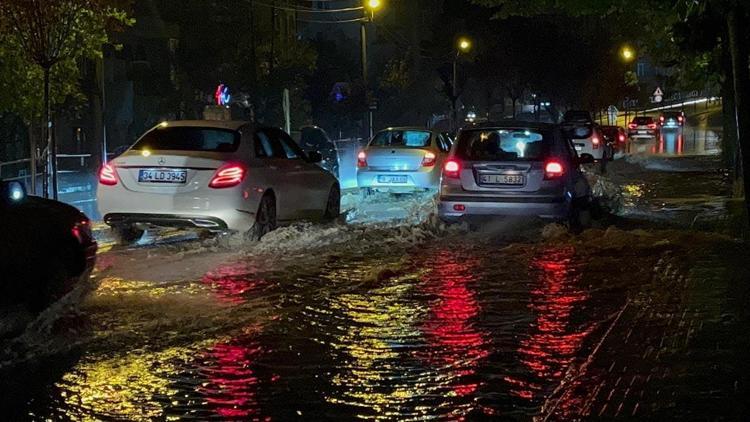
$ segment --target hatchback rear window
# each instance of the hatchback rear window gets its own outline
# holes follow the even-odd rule
[[[634,119],[633,122],[639,125],[643,125],[650,124],[654,122],[654,119],[651,117],[638,117]]]
[[[535,161],[545,159],[548,155],[551,142],[551,134],[522,128],[504,128],[502,129],[478,130],[465,131],[460,134],[456,153],[459,158],[472,161]]]
[[[236,152],[240,142],[240,135],[237,131],[215,128],[187,127],[159,127],[146,134],[134,144],[133,149],[138,150],[166,150],[189,151],[218,152]]]
[[[397,147],[420,148],[429,147],[431,140],[431,132],[425,131],[403,130],[390,130],[380,132],[376,135],[369,146]]]

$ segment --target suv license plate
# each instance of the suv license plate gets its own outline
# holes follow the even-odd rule
[[[480,175],[480,184],[493,184],[516,185],[520,185],[524,184],[524,176],[520,175]]]
[[[380,183],[388,183],[403,184],[407,183],[407,176],[403,175],[394,176],[386,175],[379,175],[377,179],[379,184]]]
[[[147,169],[145,170],[140,170],[138,180],[139,183],[157,183],[180,184],[186,183],[187,175],[187,170],[173,170],[151,169]]]

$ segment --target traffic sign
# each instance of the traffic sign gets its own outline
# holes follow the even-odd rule
[[[663,97],[664,95],[664,94],[660,87],[657,87],[653,94],[654,97]]]

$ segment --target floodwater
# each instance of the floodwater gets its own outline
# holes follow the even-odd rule
[[[632,230],[601,225],[574,237],[560,226],[534,222],[501,222],[473,232],[464,227],[444,227],[432,217],[430,200],[399,197],[388,206],[381,197],[370,200],[373,208],[353,210],[344,221],[328,225],[301,224],[279,230],[254,246],[188,237],[125,248],[107,244],[91,281],[93,291],[80,301],[46,315],[34,330],[4,342],[0,356],[2,414],[9,420],[533,420],[566,420],[591,417],[711,419],[741,415],[748,373],[741,359],[748,319],[734,311],[742,308],[749,277],[735,268],[748,258],[740,243],[727,236],[688,230],[695,215],[718,219],[725,208],[718,206],[707,211],[700,195],[726,202],[724,174],[702,158],[689,163],[626,158],[614,163],[598,184],[618,218],[648,218],[654,226]],[[663,217],[687,224],[670,230],[661,226]],[[688,175],[692,189],[680,180]]]

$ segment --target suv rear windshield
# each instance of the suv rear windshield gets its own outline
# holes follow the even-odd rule
[[[563,121],[568,122],[591,122],[592,120],[591,114],[587,111],[575,110],[569,110],[564,114]]]
[[[649,124],[654,123],[654,119],[651,117],[638,117],[633,120],[633,123],[635,123],[639,125],[645,125]]]
[[[218,152],[236,152],[240,143],[240,134],[236,131],[226,129],[194,127],[159,127],[147,133],[135,143],[132,149],[139,150],[166,150],[189,151]]]
[[[459,136],[456,154],[458,158],[471,161],[536,161],[545,159],[549,153],[552,137],[551,133],[522,128],[503,128],[501,129],[490,129],[463,131]]]
[[[419,148],[423,148],[429,146],[431,141],[431,132],[427,131],[409,130],[390,130],[386,131],[383,131],[376,134],[369,146],[384,147],[396,147]]]

